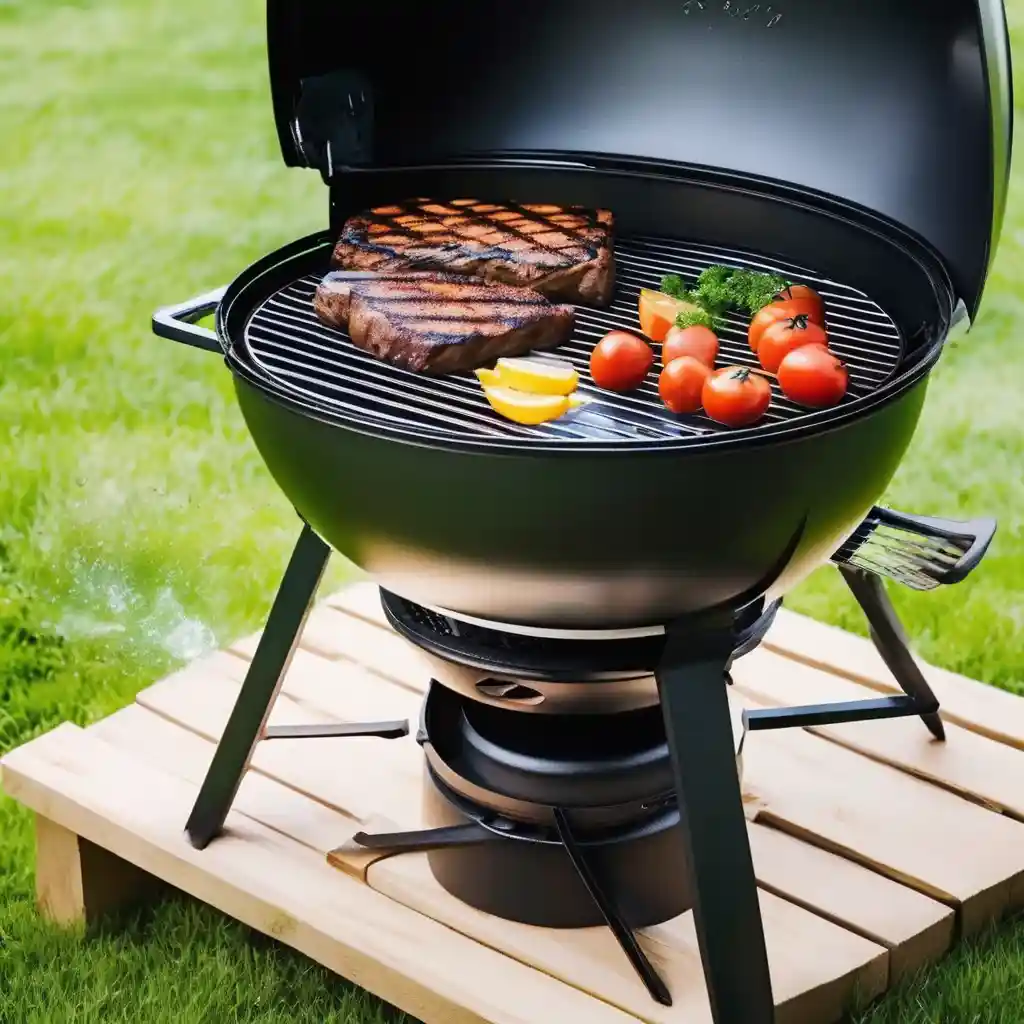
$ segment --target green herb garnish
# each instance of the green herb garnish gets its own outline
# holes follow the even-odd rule
[[[660,291],[674,298],[684,301],[689,301],[689,293],[684,280],[680,275],[674,274],[663,276]]]
[[[675,326],[682,329],[694,326],[704,326],[712,330],[718,330],[719,320],[705,309],[696,308],[680,312],[674,322]]]
[[[711,320],[711,324],[705,319],[695,319],[679,326],[689,326],[699,322],[711,326],[728,311],[740,311],[752,314],[771,302],[777,293],[790,285],[781,275],[761,273],[713,264],[700,274],[693,289],[688,289],[681,275],[666,275],[662,280],[661,291],[679,300],[696,304]],[[681,313],[681,319],[687,319],[695,314]]]
[[[769,303],[780,290],[788,286],[788,282],[781,276],[719,266],[712,266],[702,272],[691,295],[699,305],[717,314],[730,310],[744,311],[753,314]]]

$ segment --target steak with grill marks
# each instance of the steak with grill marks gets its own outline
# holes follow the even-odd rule
[[[458,275],[414,275],[356,282],[335,291],[347,291],[347,296],[329,311],[329,299],[325,297],[316,305],[319,316],[336,326],[344,326],[335,315],[347,303],[346,325],[353,344],[380,359],[415,372],[438,374],[481,367],[503,356],[526,354],[530,350],[551,348],[568,341],[574,326],[574,307],[554,304],[530,289],[472,281]],[[326,294],[332,289],[329,280],[317,292]]]
[[[468,275],[487,281],[533,288],[552,299],[603,306],[610,303],[614,286],[613,217],[610,211],[552,205],[487,203],[469,199],[442,201],[416,199],[364,212],[347,220],[333,255],[334,266],[350,270],[385,272],[428,270]]]

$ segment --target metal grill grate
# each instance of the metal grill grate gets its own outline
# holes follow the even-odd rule
[[[638,332],[637,302],[641,288],[658,288],[663,275],[676,272],[691,280],[707,267],[717,263],[780,273],[816,288],[826,300],[828,327],[833,349],[848,365],[851,385],[845,403],[853,402],[879,388],[899,367],[903,349],[900,333],[891,318],[863,293],[798,268],[741,251],[715,249],[662,238],[634,237],[616,242],[617,284],[614,303],[606,310],[578,307],[576,329],[570,342],[550,354],[573,363],[581,375],[580,393],[591,401],[556,422],[528,428],[507,421],[492,411],[475,377],[470,372],[430,378],[391,366],[355,348],[346,334],[319,322],[311,303],[318,279],[306,275],[274,293],[255,310],[244,332],[249,361],[270,387],[328,413],[332,411],[376,425],[402,428],[426,435],[484,439],[507,438],[543,442],[612,444],[693,438],[726,430],[702,414],[675,416],[665,409],[657,394],[658,363],[639,391],[615,395],[594,387],[587,368],[591,350],[604,334],[613,328]],[[746,341],[746,319],[732,314],[720,334],[721,350],[718,365],[758,365]],[[775,426],[809,414],[786,399],[773,383],[773,403],[762,423]]]

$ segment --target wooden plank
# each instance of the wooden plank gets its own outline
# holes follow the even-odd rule
[[[1024,869],[1024,825],[972,803],[914,777],[808,733],[794,732],[758,733],[749,737],[744,753],[747,784],[763,802],[756,819],[847,857],[959,909],[961,930],[968,934],[1021,904]]]
[[[744,750],[744,788],[765,805],[757,810],[757,819],[855,861],[961,911],[961,926],[969,933],[1021,904],[1024,894],[1019,884],[1024,876],[1024,826],[973,805],[897,769],[871,761],[803,731],[751,734]],[[422,677],[418,660],[409,657],[409,646],[394,633],[332,608],[321,608],[319,618],[321,635],[333,638],[322,646],[341,659],[346,649],[371,665],[374,672],[414,689]],[[884,730],[893,724],[875,722],[864,727]]]
[[[889,693],[900,692],[870,640],[782,609],[764,642],[768,649],[792,659],[846,678],[880,692]],[[1015,695],[939,667],[929,665],[917,656],[918,663],[941,704],[943,719],[1002,743],[1024,749],[1024,700]]]
[[[953,724],[948,726],[946,743],[934,740],[917,717],[880,722],[867,722],[832,725],[811,730],[838,743],[950,789],[963,796],[1024,820],[1024,751],[992,740]],[[732,677],[744,692],[773,705],[788,706],[834,701],[853,701],[873,698],[875,692],[865,686],[768,651],[755,651],[735,664]]]
[[[65,725],[8,754],[3,763],[3,783],[9,795],[65,828],[113,852],[265,934],[273,936],[429,1024],[534,1024],[539,1020],[592,1020],[607,1024],[628,1024],[631,1018],[613,1008],[404,907],[328,866],[321,855],[235,811],[228,818],[226,834],[201,852],[190,846],[181,828],[195,794],[195,786],[150,767],[74,726]]]
[[[340,591],[327,597],[326,601],[328,605],[359,619],[386,628],[391,628],[381,606],[379,587],[370,580],[351,584]]]
[[[759,886],[890,949],[890,984],[937,960],[953,945],[955,918],[954,910],[881,874],[777,830],[756,823],[749,826],[748,831]]]
[[[675,1020],[679,1018],[650,1016],[658,1011],[606,934],[598,941],[584,933],[530,929],[528,937],[517,925],[481,915],[436,889],[437,903],[410,903],[410,907],[436,915],[448,925],[468,933],[520,959],[528,949],[531,963],[646,1020]],[[848,999],[854,988],[876,993],[886,986],[889,959],[883,946],[837,926],[787,902],[781,910],[767,896],[779,938],[774,955],[781,989],[795,1008],[825,1006]],[[420,778],[402,780],[407,789],[400,811],[395,802],[398,784],[386,789],[367,780],[365,774],[339,768],[338,754],[324,751],[320,741],[308,741],[301,755],[276,761],[268,768],[261,751],[285,741],[262,744],[253,763],[288,785],[294,785],[299,763],[304,773],[302,789],[322,804],[337,806],[350,816],[365,813],[368,807],[408,828],[420,827],[419,802]],[[201,696],[215,691],[208,664],[196,682],[180,678],[147,690],[147,706],[159,707],[162,715],[198,733],[215,735],[214,717],[226,718],[227,708],[216,709]],[[322,683],[320,697],[342,721],[351,717],[343,702],[348,688],[335,682],[339,665],[300,651],[289,673],[318,675]],[[836,951],[834,956],[815,960],[814,978],[804,988],[792,978],[806,979],[807,950],[822,946]],[[393,861],[401,878],[403,855],[371,866],[367,876],[370,882]],[[695,938],[692,945],[677,951],[680,964],[695,960],[700,978],[699,955]],[[692,970],[679,968],[672,982],[683,991],[690,985]],[[223,660],[221,669],[241,678],[245,665]],[[375,685],[383,690],[393,685],[379,678]],[[707,1002],[701,985],[698,1006]],[[594,963],[595,950],[602,951],[600,963]],[[294,685],[286,678],[286,691]]]
[[[90,924],[112,911],[155,898],[163,886],[159,880],[38,813],[35,817],[37,902],[44,916],[64,926]]]
[[[501,920],[451,898],[432,877],[424,854],[385,859],[370,868],[368,880],[374,888],[485,943],[564,978],[589,977],[588,988],[651,1024],[706,1024],[711,1018],[692,914],[685,914],[666,924],[639,932],[639,941],[667,983],[675,1001],[671,1009],[659,1006],[638,986],[633,972],[605,927],[556,931]],[[837,1021],[856,989],[869,999],[885,990],[888,974],[887,953],[880,947],[766,892],[760,895],[779,1024],[808,1024],[813,1021]]]

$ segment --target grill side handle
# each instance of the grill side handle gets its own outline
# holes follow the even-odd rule
[[[893,579],[916,590],[926,590],[961,582],[976,568],[988,550],[997,528],[997,520],[986,518],[963,521],[913,515],[875,506],[852,536],[830,559],[834,564]]]
[[[152,316],[152,331],[158,336],[204,350],[224,354],[216,331],[197,325],[197,321],[216,311],[226,290],[226,285],[177,304],[160,308]]]

